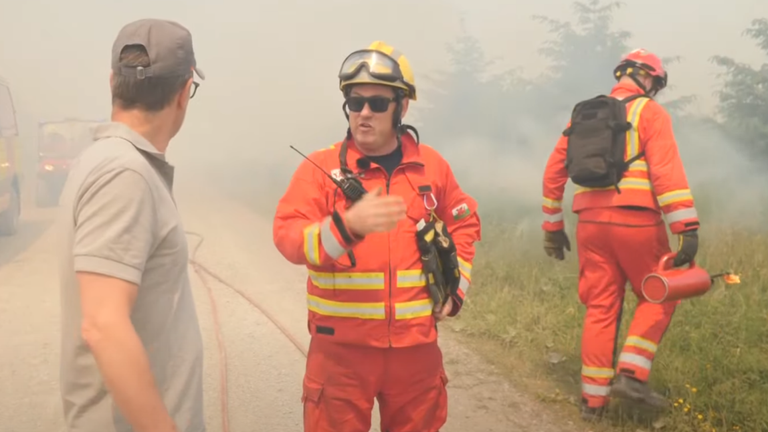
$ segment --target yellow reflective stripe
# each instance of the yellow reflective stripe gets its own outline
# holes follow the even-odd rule
[[[398,303],[395,304],[395,319],[409,319],[430,316],[433,312],[434,302],[430,299],[421,300],[408,302]]]
[[[693,200],[693,197],[689,189],[682,189],[680,190],[676,190],[665,193],[658,196],[657,199],[660,205],[660,206],[664,206],[683,201],[688,200]]]
[[[645,178],[629,178],[625,177],[619,182],[619,186],[622,190],[626,189],[647,190],[651,190],[651,183],[649,179]],[[577,187],[575,193],[580,193],[597,190],[612,190],[616,188],[612,186],[608,186],[610,187],[594,188]]]
[[[592,367],[583,365],[581,375],[585,377],[594,378],[603,378],[610,379],[614,377],[615,371],[611,368],[604,368]]]
[[[304,251],[307,261],[311,264],[316,265],[320,265],[319,238],[320,227],[318,223],[314,223],[304,229]]]
[[[413,270],[402,270],[397,272],[397,288],[413,288],[424,287],[426,284],[426,279],[421,269],[417,269]]]
[[[627,115],[627,121],[632,124],[632,128],[627,132],[626,141],[626,160],[627,160],[639,154],[640,150],[640,143],[638,127],[641,112],[650,99],[648,97],[635,100]]]
[[[545,197],[543,197],[543,206],[546,207],[553,209],[558,209],[562,207],[562,201],[560,200],[556,200]]]
[[[385,286],[385,277],[384,273],[327,273],[308,270],[309,276],[315,286],[321,289],[335,289],[358,290],[383,290]]]
[[[467,280],[471,281],[471,279],[472,265],[468,262],[459,257],[456,258],[458,258],[459,268],[461,275],[465,277]]]
[[[631,336],[627,338],[625,343],[625,347],[630,346],[642,349],[647,351],[651,353],[656,353],[658,346],[651,341],[637,336]]]
[[[462,267],[466,269],[467,271],[467,273],[471,273],[473,266],[469,261],[467,261],[460,257],[457,257],[460,267]]]
[[[308,295],[307,301],[308,309],[316,313],[327,316],[367,319],[385,319],[385,303],[360,303],[338,302],[326,300],[316,296]]]

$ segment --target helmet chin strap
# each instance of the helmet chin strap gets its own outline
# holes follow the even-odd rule
[[[630,77],[635,84],[640,88],[642,89],[645,94],[651,96],[651,97],[655,96],[658,92],[658,90],[653,86],[649,89],[645,86],[641,80],[637,77],[635,73],[627,73],[626,76]]]

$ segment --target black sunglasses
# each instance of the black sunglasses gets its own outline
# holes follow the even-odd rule
[[[349,96],[346,101],[350,111],[358,113],[362,111],[367,103],[372,112],[377,113],[383,113],[387,111],[389,107],[389,104],[395,101],[393,98],[382,96],[373,96],[369,97],[357,96]]]

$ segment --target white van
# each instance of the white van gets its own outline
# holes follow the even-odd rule
[[[19,134],[15,107],[9,83],[0,76],[0,236],[8,236],[13,235],[17,232],[19,218],[21,210],[21,193],[20,182],[21,174]]]

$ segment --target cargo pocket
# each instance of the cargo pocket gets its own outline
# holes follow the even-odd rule
[[[448,398],[447,393],[447,386],[449,382],[449,378],[448,378],[446,373],[443,369],[440,374],[439,379],[440,379],[439,386],[441,405],[447,416],[447,402]]]
[[[436,400],[436,404],[433,417],[428,425],[424,425],[424,430],[427,430],[431,432],[439,432],[441,428],[445,425],[448,415],[448,393],[447,386],[449,382],[446,372],[442,370],[438,378],[437,387],[435,391]]]
[[[322,416],[321,401],[323,390],[323,383],[306,375],[303,381],[303,389],[301,401],[303,405],[304,428],[304,432],[320,432],[321,420]]]
[[[449,378],[447,376],[446,372],[443,370],[440,375],[440,379],[443,389],[447,389],[446,388],[449,382]]]

